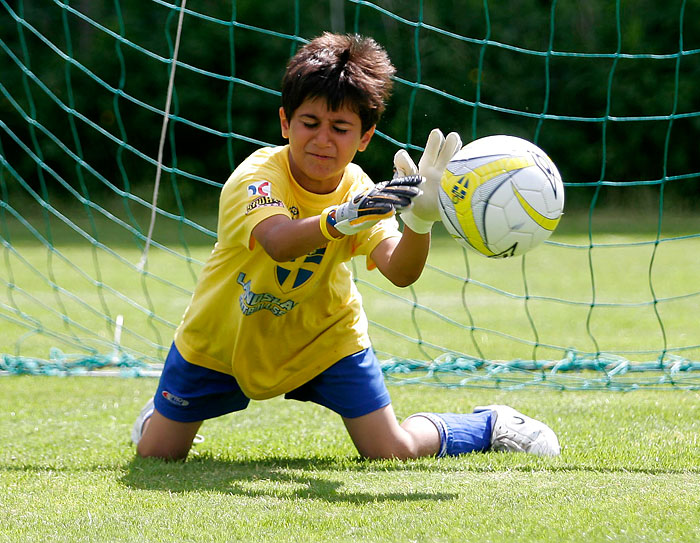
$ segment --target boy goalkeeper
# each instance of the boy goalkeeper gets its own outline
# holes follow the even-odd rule
[[[471,414],[419,413],[398,424],[376,356],[372,350],[360,296],[344,263],[357,255],[366,255],[368,268],[375,267],[397,286],[408,286],[419,278],[428,255],[431,225],[436,218],[436,192],[442,170],[462,143],[455,132],[444,138],[437,129],[432,132],[417,168],[406,152],[397,153],[394,166],[401,176],[375,185],[351,159],[367,148],[391,90],[392,65],[384,49],[371,39],[348,35],[324,34],[303,47],[289,62],[282,82],[281,132],[289,145],[259,149],[235,169],[221,191],[217,239],[168,353],[155,397],[144,407],[131,434],[139,455],[176,459],[186,458],[203,420],[245,409],[251,399],[265,399],[284,394],[286,398],[317,403],[339,413],[360,455],[371,458],[412,458],[429,455],[453,455],[491,449],[558,455],[559,442],[550,428],[506,406],[479,407]],[[402,233],[393,214],[400,212],[405,225]]]

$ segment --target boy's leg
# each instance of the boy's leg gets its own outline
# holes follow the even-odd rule
[[[235,379],[231,376],[189,363],[180,354],[173,343],[166,359],[155,396],[148,402],[139,415],[132,429],[132,440],[137,446],[137,453],[141,456],[168,459],[185,459],[194,441],[202,421],[246,408],[250,400],[244,395]]]
[[[486,451],[492,445],[491,410],[468,414],[444,414],[422,413],[409,417],[399,425],[394,414],[393,408],[389,405],[366,415],[355,418],[343,418],[346,427],[360,454],[369,458],[390,458],[405,459],[426,456],[454,456],[466,453]]]
[[[142,433],[137,445],[137,453],[142,457],[154,457],[177,460],[186,458],[202,421],[188,422],[179,422],[166,418],[155,409],[152,414],[144,423]]]
[[[441,440],[436,427],[428,419],[421,417],[412,417],[408,419],[400,426],[397,420],[392,405],[390,404],[371,413],[358,417],[351,418],[343,417],[343,421],[354,444],[361,455],[367,458],[389,458],[406,459],[437,455],[440,450]]]
[[[342,359],[308,383],[287,394],[287,398],[318,403],[340,414],[353,441],[361,455],[371,458],[397,458],[402,459],[486,450],[491,445],[491,411],[461,415],[437,415],[426,413],[408,418],[400,425],[397,421],[378,361],[370,348]]]
[[[548,426],[509,407],[497,405],[478,408],[472,413],[461,414],[449,413],[416,413],[399,424],[394,413],[379,364],[372,351],[368,349],[342,359],[308,383],[286,394],[287,398],[318,403],[340,414],[359,453],[365,457],[406,459],[424,456],[454,456],[466,453],[485,451],[489,449],[524,452],[543,455],[559,455],[559,445],[556,435]]]
[[[361,455],[371,458],[394,458],[403,459],[424,456],[455,456],[472,452],[482,452],[490,449],[496,451],[521,452],[546,456],[556,456],[560,454],[560,447],[557,436],[546,424],[525,415],[508,406],[500,405],[477,407],[473,413],[466,414],[444,413],[419,413],[409,417],[399,426],[390,405],[365,415],[355,418],[344,418],[345,425]]]

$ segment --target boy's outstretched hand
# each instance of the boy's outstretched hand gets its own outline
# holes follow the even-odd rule
[[[430,232],[434,222],[440,220],[438,205],[438,192],[442,175],[448,163],[462,146],[461,137],[455,132],[450,132],[446,138],[439,129],[433,129],[429,135],[424,152],[417,167],[406,150],[400,150],[395,154],[394,161],[395,175],[403,177],[409,175],[418,174],[426,178],[426,182],[423,187],[423,194],[415,198],[413,206],[401,215],[404,223],[416,233],[423,234]]]
[[[409,208],[413,199],[422,193],[420,186],[424,180],[420,175],[411,175],[403,177],[397,177],[389,181],[379,183],[369,190],[355,195],[349,201],[325,210],[321,217],[342,234],[351,235],[365,229],[369,228],[381,220],[392,216],[395,211],[399,211]]]

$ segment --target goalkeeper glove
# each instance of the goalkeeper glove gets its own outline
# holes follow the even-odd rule
[[[390,200],[396,212],[401,212],[410,208],[415,198],[419,197],[422,193],[421,187],[424,183],[425,179],[419,175],[409,175],[407,176],[398,176],[389,181],[387,181],[377,184],[373,190],[378,190],[381,197]]]
[[[401,177],[396,177],[390,181],[383,182],[364,192],[355,195],[349,201],[337,206],[332,206],[324,210],[321,216],[321,231],[328,240],[337,239],[331,236],[328,230],[328,225],[332,226],[344,235],[351,235],[371,227],[379,221],[392,216],[396,210],[401,210],[409,208],[413,199],[423,193],[419,187],[423,181],[423,177],[416,175]]]
[[[428,138],[424,152],[420,159],[417,167],[406,150],[399,150],[394,157],[395,176],[404,176],[418,174],[424,177],[426,181],[423,187],[423,194],[413,200],[414,205],[407,211],[401,214],[404,223],[416,233],[423,234],[430,232],[434,222],[440,220],[438,205],[438,193],[442,175],[448,163],[454,155],[462,146],[461,138],[456,132],[452,132],[445,138],[439,129],[433,129]]]

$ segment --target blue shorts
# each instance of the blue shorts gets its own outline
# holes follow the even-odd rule
[[[156,409],[165,417],[180,422],[192,422],[204,420],[245,409],[251,401],[244,394],[233,376],[186,362],[173,343],[166,359],[154,401]],[[328,408],[346,418],[355,418],[370,413],[391,403],[378,360],[371,349],[366,349],[342,359],[307,383],[285,394],[286,399],[314,402]]]

